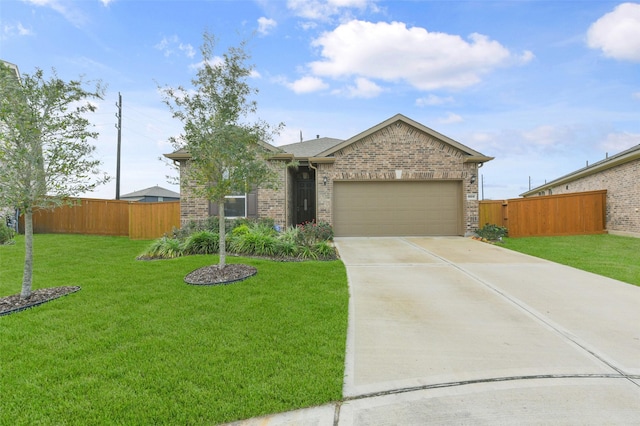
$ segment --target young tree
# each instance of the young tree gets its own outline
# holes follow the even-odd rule
[[[25,216],[25,259],[21,298],[26,299],[31,296],[33,261],[33,230],[32,215],[35,210],[53,208],[68,202],[68,198],[93,189],[109,179],[106,175],[99,176],[98,166],[100,162],[90,157],[95,148],[88,143],[88,139],[97,137],[97,133],[89,129],[90,123],[85,117],[86,113],[96,109],[88,100],[102,98],[103,90],[99,82],[91,92],[84,89],[82,80],[66,82],[59,79],[54,70],[50,79],[45,79],[43,71],[39,69],[32,75],[16,76],[15,72],[0,61],[0,205],[17,207]]]
[[[193,90],[180,86],[176,88],[167,87],[161,88],[165,102],[175,117],[183,123],[183,134],[170,140],[176,150],[184,150],[191,155],[182,178],[195,185],[194,193],[218,204],[220,244],[219,269],[223,269],[226,263],[225,212],[225,197],[237,193],[245,193],[255,186],[271,187],[275,185],[276,174],[266,161],[267,153],[263,143],[271,140],[274,134],[278,133],[283,124],[275,128],[260,120],[250,121],[257,111],[257,103],[251,96],[257,94],[257,89],[251,87],[247,82],[253,71],[253,66],[245,64],[249,58],[244,40],[238,47],[231,47],[220,57],[213,56],[217,39],[205,31],[201,53],[204,60],[192,82]]]

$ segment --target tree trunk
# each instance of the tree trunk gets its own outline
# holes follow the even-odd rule
[[[33,231],[32,212],[32,208],[30,207],[25,210],[25,258],[24,267],[22,288],[20,296],[21,299],[27,299],[31,296],[32,290],[33,253]]]
[[[225,268],[226,264],[226,229],[224,208],[225,204],[223,200],[218,203],[219,232],[219,264],[218,268],[221,270]]]

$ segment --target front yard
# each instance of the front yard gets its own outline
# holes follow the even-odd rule
[[[504,238],[504,247],[517,251],[563,264],[640,286],[640,238],[625,237],[605,234],[590,235],[551,237]]]
[[[189,256],[170,260],[138,261],[134,259],[149,245],[149,241],[132,241],[126,238],[71,235],[36,235],[34,239],[34,289],[77,285],[83,288],[78,292],[25,311],[0,317],[0,424],[213,424],[341,400],[347,323],[348,295],[346,272],[341,261],[278,262],[229,256],[228,263],[244,263],[257,267],[258,275],[245,281],[224,286],[188,286],[182,281],[187,272],[218,261],[214,255]],[[21,235],[14,246],[0,246],[0,297],[20,292],[25,240]]]

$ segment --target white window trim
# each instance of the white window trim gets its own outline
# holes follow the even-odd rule
[[[240,218],[247,218],[247,206],[248,208],[247,201],[247,193],[242,194],[244,195],[233,195],[225,196],[225,199],[238,199],[243,198],[244,200],[244,216],[226,216],[225,214],[225,218],[233,219]]]

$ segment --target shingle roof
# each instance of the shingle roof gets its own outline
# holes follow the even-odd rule
[[[281,146],[277,147],[285,152],[293,155],[297,158],[304,158],[313,157],[320,153],[329,149],[343,142],[343,140],[334,138],[322,137],[323,138],[318,138],[291,144]]]
[[[126,198],[143,197],[147,196],[154,197],[180,198],[180,194],[176,192],[160,187],[156,185],[156,186],[151,187],[137,191],[122,195],[121,194],[121,198]]]

